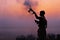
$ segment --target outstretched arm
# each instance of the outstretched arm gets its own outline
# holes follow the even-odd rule
[[[39,18],[35,12],[35,16],[38,20]]]
[[[28,12],[32,11],[36,18],[39,19],[39,18],[34,10],[33,11],[31,7]]]

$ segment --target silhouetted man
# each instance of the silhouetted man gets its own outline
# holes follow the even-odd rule
[[[29,11],[33,12],[34,16],[35,14],[36,19],[39,19],[34,21],[38,24],[39,29],[38,27],[38,39],[36,40],[46,40],[46,31],[47,25],[47,21],[44,15],[45,15],[45,11],[40,11],[40,15],[39,13],[40,16],[38,17],[35,11],[34,11],[30,8],[28,12],[31,12]]]

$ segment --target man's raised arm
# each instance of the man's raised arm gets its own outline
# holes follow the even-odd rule
[[[34,10],[33,11],[31,7],[28,11],[30,14],[30,11],[32,11],[36,18],[39,19],[39,18]]]

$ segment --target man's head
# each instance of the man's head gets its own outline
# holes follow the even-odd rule
[[[45,15],[45,11],[43,10],[41,11],[40,12],[40,16],[44,16]]]

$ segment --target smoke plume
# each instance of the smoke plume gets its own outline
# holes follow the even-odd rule
[[[37,6],[38,5],[38,1],[26,0],[24,1],[24,5],[29,7],[32,6],[30,7]]]

